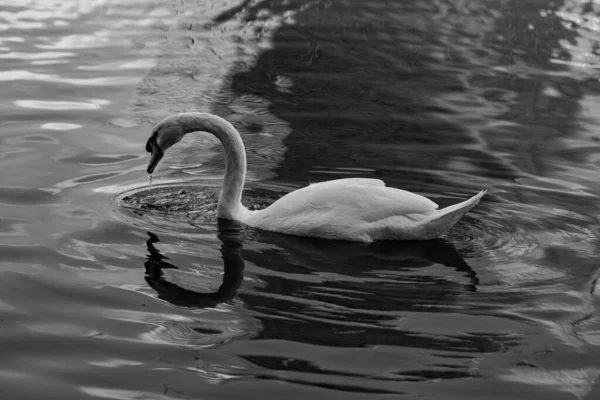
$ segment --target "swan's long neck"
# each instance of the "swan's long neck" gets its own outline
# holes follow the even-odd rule
[[[185,113],[179,120],[186,133],[198,131],[203,131],[208,132],[216,136],[221,142],[224,148],[226,156],[226,163],[224,179],[219,199],[217,211],[217,217],[232,220],[241,220],[249,211],[241,204],[241,197],[246,175],[246,156],[244,144],[238,131],[227,121],[222,118],[215,115],[202,113]]]

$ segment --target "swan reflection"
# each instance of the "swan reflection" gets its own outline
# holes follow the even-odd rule
[[[145,265],[145,280],[157,293],[159,298],[177,306],[197,308],[211,307],[234,298],[244,278],[245,259],[260,269],[257,273],[266,286],[276,290],[277,285],[270,285],[279,278],[266,271],[287,274],[337,274],[338,282],[327,281],[321,283],[331,289],[352,281],[351,287],[357,285],[356,278],[363,279],[364,290],[371,287],[374,274],[391,283],[395,281],[391,275],[400,276],[402,281],[397,283],[397,290],[407,292],[406,283],[419,284],[439,280],[427,274],[403,274],[407,269],[414,270],[438,264],[452,268],[467,278],[468,282],[459,285],[451,284],[454,289],[449,291],[474,292],[480,282],[475,271],[470,267],[452,244],[443,239],[409,242],[380,242],[364,245],[349,242],[324,240],[272,233],[245,227],[239,222],[219,219],[217,237],[220,241],[224,271],[222,285],[214,292],[203,293],[184,288],[166,279],[163,271],[167,269],[180,269],[155,247],[160,238],[150,231],[146,243],[148,254]],[[414,289],[407,289],[416,302],[420,296]],[[249,245],[243,250],[244,240]],[[247,307],[252,307],[251,300]],[[249,293],[249,298],[255,298]]]
[[[178,269],[178,267],[168,262],[168,257],[164,256],[154,245],[160,239],[153,233],[148,231],[149,238],[146,242],[148,254],[145,264],[145,280],[157,293],[159,298],[178,306],[204,308],[211,307],[234,298],[243,280],[245,264],[241,254],[242,249],[241,230],[241,223],[223,220],[218,222],[218,237],[222,243],[220,251],[221,251],[224,267],[223,281],[216,292],[202,293],[183,288],[164,279],[163,269]]]
[[[219,220],[217,233],[224,267],[223,281],[219,289],[211,293],[202,293],[183,288],[168,280],[163,270],[178,268],[154,247],[159,238],[151,232],[147,241],[146,281],[157,293],[159,298],[174,305],[195,308],[213,307],[218,304],[239,297],[224,314],[214,310],[203,310],[192,315],[189,321],[164,323],[153,335],[153,339],[200,347],[209,347],[240,339],[259,338],[258,345],[275,346],[274,352],[283,359],[304,358],[288,352],[285,346],[279,348],[278,343],[313,346],[317,344],[358,349],[368,346],[398,346],[426,351],[497,351],[512,343],[512,336],[499,334],[464,335],[448,331],[443,324],[425,334],[417,333],[434,318],[448,318],[448,306],[460,314],[474,312],[483,297],[477,290],[480,279],[451,242],[442,239],[418,242],[386,242],[361,244],[284,235],[253,229],[231,221]],[[260,356],[243,354],[243,367],[232,372],[232,376],[258,371],[262,375],[280,378],[279,368],[295,370],[294,366],[265,365]],[[409,362],[396,379],[424,380],[440,371],[421,370]],[[471,377],[472,373],[460,358],[454,366],[443,369],[444,377],[460,378]],[[246,262],[251,279],[243,291],[237,292],[243,282]],[[194,248],[202,249],[203,243],[187,242]],[[251,348],[257,343],[248,340],[244,345]],[[474,329],[485,330],[482,326],[475,324]],[[465,254],[471,256],[470,250],[464,250]]]

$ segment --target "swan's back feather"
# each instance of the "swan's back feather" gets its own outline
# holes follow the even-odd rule
[[[353,183],[367,185],[382,186],[386,185],[384,181],[378,179],[368,178],[352,177],[354,178],[345,178],[328,181],[316,183],[311,183],[311,186],[318,186],[325,187],[332,184],[344,184],[348,185]]]
[[[298,214],[316,210],[323,212],[349,212],[352,219],[359,219],[363,221],[372,221],[394,215],[418,214],[430,212],[438,208],[437,204],[423,196],[399,189],[386,187],[384,182],[376,179],[358,178],[346,178],[317,183],[291,192],[268,207],[279,216],[291,217]]]
[[[357,178],[347,178],[313,184],[290,193],[275,202],[267,208],[249,217],[246,223],[255,227],[269,230],[306,236],[314,236],[354,240],[371,241],[370,236],[365,236],[369,232],[365,228],[367,224],[372,224],[393,216],[401,216],[409,220],[418,220],[437,209],[437,204],[422,196],[404,190],[386,187],[383,181],[375,179]]]

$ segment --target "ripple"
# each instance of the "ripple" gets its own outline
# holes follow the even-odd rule
[[[220,187],[214,185],[213,181],[184,184],[174,182],[148,186],[138,186],[117,194],[114,198],[114,215],[119,219],[132,226],[158,233],[189,237],[213,237],[217,229],[217,222],[216,211]],[[256,209],[263,208],[282,196],[286,192],[284,188],[261,183],[248,183],[244,192],[242,201],[249,209]]]
[[[573,394],[577,398],[582,399],[591,391],[600,375],[600,369],[593,367],[573,369],[562,369],[552,370],[533,368],[513,368],[510,373],[499,375],[499,378],[506,381],[519,382],[524,384],[544,386],[550,389],[557,390]]]
[[[2,264],[2,268],[3,272],[11,271],[21,273],[39,272],[48,269],[48,265],[55,263],[62,263],[69,266],[73,260],[60,254],[51,249],[41,245],[0,245],[0,260]],[[83,264],[77,259],[79,267]]]
[[[149,69],[155,66],[156,62],[154,59],[147,58],[149,59],[141,59],[129,62],[115,62],[100,64],[98,65],[80,66],[77,67],[78,70],[97,71],[125,70],[144,69]]]
[[[25,30],[44,29],[47,25],[42,22],[24,21],[18,20],[14,20],[9,22],[11,24],[0,23],[0,31],[5,31],[14,29],[19,30]]]
[[[81,336],[89,334],[90,330],[82,327],[70,324],[57,322],[49,322],[47,323],[37,323],[29,325],[28,324],[28,328],[34,331],[50,334],[57,335],[68,335]]]
[[[463,220],[469,224],[460,224],[457,229],[450,231],[447,237],[449,239],[464,242],[483,250],[486,254],[493,253],[503,259],[513,259],[525,256],[533,251],[540,246],[539,241],[530,233],[523,228],[504,219],[497,215],[496,216],[488,214],[484,221],[468,216]]]
[[[104,368],[116,368],[124,366],[139,366],[144,364],[137,361],[130,360],[116,359],[104,359],[106,360],[94,361],[89,361],[88,364],[91,365]]]
[[[0,233],[4,234],[17,235],[26,235],[25,225],[31,224],[31,221],[18,219],[6,218],[2,218],[0,221]]]
[[[16,106],[25,108],[34,109],[57,110],[98,110],[104,105],[110,104],[110,102],[106,100],[91,100],[88,102],[62,101],[26,100],[18,100],[14,102]]]
[[[56,122],[52,123],[46,123],[39,127],[42,129],[57,131],[65,131],[74,130],[82,128],[82,125],[70,123],[65,123]]]
[[[181,345],[204,348],[224,343],[240,337],[249,338],[254,337],[260,329],[261,325],[259,321],[251,317],[245,317],[237,313],[232,313],[225,309],[206,309],[201,311],[200,315],[187,316],[176,314],[165,314],[127,310],[106,310],[105,312],[109,318],[152,326],[151,330],[141,334],[139,338],[145,343],[158,343],[172,345]]]
[[[28,135],[21,138],[15,138],[18,139],[13,142],[13,143],[34,142],[50,143],[54,143],[57,144],[58,140],[57,139],[47,135]]]
[[[0,59],[11,59],[30,60],[34,60],[51,59],[71,57],[77,54],[70,52],[55,52],[49,51],[51,52],[28,53],[20,52],[13,52],[5,54],[0,54]]]
[[[166,184],[139,188],[120,194],[117,198],[118,203],[122,206],[139,210],[153,210],[163,212],[178,212],[187,213],[202,218],[198,214],[205,212],[210,215],[211,220],[215,217],[216,207],[220,190],[218,186],[178,185]],[[250,185],[244,191],[242,201],[249,209],[259,209],[265,207],[282,196],[283,192],[277,190],[262,188],[258,185]]]
[[[204,348],[211,347],[229,342],[234,339],[248,339],[254,337],[260,329],[260,323],[252,318],[239,318],[239,315],[234,317],[229,314],[225,314],[217,312],[203,313],[203,315],[211,314],[218,318],[213,319],[205,318],[198,318],[190,322],[185,323],[177,322],[171,322],[163,324],[152,331],[142,335],[142,339],[149,342],[191,346],[197,348]]]
[[[62,161],[71,162],[75,162],[79,164],[89,166],[93,166],[115,164],[123,163],[128,161],[135,160],[145,157],[144,155],[128,154],[107,155],[95,154],[90,155],[82,155],[74,157],[62,159]]]
[[[0,37],[0,44],[7,42],[20,43],[25,42],[25,39],[21,37]]]
[[[31,62],[32,65],[49,65],[66,64],[70,62],[67,60],[62,60],[58,59],[60,60],[36,60]]]
[[[128,77],[124,76],[110,77],[80,78],[65,78],[55,75],[35,73],[23,70],[0,71],[0,81],[13,81],[20,80],[41,81],[67,84],[81,86],[96,86],[119,85],[124,85],[136,83],[139,79],[136,77]]]
[[[22,206],[48,204],[53,204],[59,202],[59,197],[53,194],[43,190],[26,188],[12,187],[0,187],[0,203],[5,204]]]
[[[277,90],[283,93],[292,93],[293,81],[293,80],[287,77],[283,76],[277,76],[275,81],[274,84],[276,86]]]
[[[55,43],[51,44],[40,44],[36,45],[37,48],[50,50],[69,49],[85,49],[105,47],[117,47],[129,46],[131,43],[130,39],[126,39],[122,37],[118,38],[109,30],[103,30],[93,33],[95,34],[76,34],[63,37]]]
[[[131,119],[123,118],[113,118],[110,122],[112,125],[123,128],[131,128],[139,126],[139,122],[136,121]]]
[[[126,390],[112,389],[100,387],[80,387],[80,390],[87,395],[95,398],[121,400],[138,400],[142,399],[147,400],[174,400],[177,398],[160,394],[150,392],[133,390]]]
[[[90,183],[104,180],[112,178],[118,176],[123,175],[129,171],[123,171],[119,172],[110,172],[94,174],[84,176],[71,179],[56,184],[52,187],[63,189],[73,187],[78,185]]]
[[[73,180],[72,182],[77,184],[84,183],[88,183],[103,180],[117,176],[122,174],[119,172],[110,172],[108,173],[103,173],[90,175],[78,178]]]

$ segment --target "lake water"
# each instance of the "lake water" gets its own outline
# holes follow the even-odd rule
[[[600,3],[596,1],[502,0],[283,0],[0,0],[0,386],[3,399],[369,399],[402,398],[447,399],[600,399],[600,229],[600,80]],[[431,242],[366,245],[295,238],[182,215],[124,209],[115,199],[131,190],[148,187],[146,142],[153,124],[170,113],[193,110],[214,112],[230,120],[242,134],[248,151],[249,188],[274,196],[312,182],[349,176],[373,177],[429,197],[443,206],[462,200],[487,187],[490,193],[443,239]],[[216,140],[196,133],[171,150],[154,175],[155,185],[218,187],[223,171],[223,154]]]

